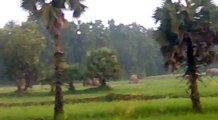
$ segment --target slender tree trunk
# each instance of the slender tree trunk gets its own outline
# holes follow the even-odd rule
[[[29,76],[26,76],[25,79],[25,85],[23,91],[27,91],[28,89],[31,85],[31,81]]]
[[[100,82],[102,87],[104,86],[108,86],[106,84],[106,79],[102,78],[101,77]]]
[[[192,103],[192,109],[196,112],[201,112],[202,108],[201,110],[200,97],[200,95],[198,90],[197,79],[196,75],[191,75],[190,78],[189,83],[190,81],[190,86],[191,92],[190,96]]]
[[[50,92],[53,93],[54,93],[54,86],[53,82],[51,83],[50,84]]]
[[[72,80],[69,82],[69,91],[75,91],[75,87]]]
[[[25,87],[24,85],[23,91],[27,91],[28,89],[28,85],[26,84],[28,84],[26,79]]]
[[[16,84],[17,88],[16,92],[21,93],[22,93],[23,81],[22,83],[23,75],[22,69],[21,71],[18,67],[16,70],[16,79],[15,77],[16,81]]]
[[[17,92],[21,93],[19,92],[22,92],[22,81],[19,79],[16,80]]]
[[[187,44],[187,56],[188,70],[186,72],[187,75],[189,75],[189,81],[190,85],[189,87],[191,91],[190,97],[192,102],[192,109],[196,112],[201,112],[200,95],[198,90],[197,81],[197,80],[199,76],[197,74],[197,68],[196,66],[195,57],[193,53],[193,47],[191,39],[189,36],[185,36],[187,37],[183,40],[185,40]]]
[[[56,80],[55,85],[55,98],[54,115],[54,120],[64,120],[64,108],[63,110],[64,104],[63,100],[62,85],[62,81],[61,79],[63,71],[63,62],[62,58],[63,54],[60,49],[60,46],[59,35],[56,35],[54,36],[55,40],[55,48],[54,57],[55,73]]]

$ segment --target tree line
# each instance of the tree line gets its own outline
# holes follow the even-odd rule
[[[129,78],[130,74],[133,73],[137,74],[141,77],[163,74],[162,63],[163,65],[162,57],[159,51],[159,45],[157,44],[153,35],[154,33],[152,29],[146,29],[142,26],[135,23],[127,25],[121,24],[115,25],[115,21],[113,20],[108,21],[108,28],[103,25],[101,20],[97,20],[93,22],[84,23],[80,22],[77,24],[73,22],[67,22],[61,32],[61,46],[64,52],[65,51],[64,55],[65,63],[69,65],[75,64],[79,64],[80,71],[85,71],[87,67],[88,55],[91,51],[104,47],[112,49],[117,58],[117,61],[120,67],[121,78]],[[42,21],[34,21],[30,19],[26,22],[25,22],[20,25],[13,21],[8,22],[0,31],[0,36],[1,48],[3,48],[0,52],[1,57],[0,60],[1,65],[0,74],[2,82],[11,82],[15,81],[15,77],[21,76],[30,77],[36,79],[32,81],[47,79],[53,71],[52,67],[52,54],[53,44],[52,37],[47,31],[44,27]],[[34,75],[29,76],[21,75],[18,71],[14,70],[18,66],[23,66],[18,69],[24,73],[25,70]],[[28,66],[32,66],[27,69],[23,69]],[[20,81],[16,81],[18,85]]]

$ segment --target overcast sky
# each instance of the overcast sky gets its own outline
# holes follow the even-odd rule
[[[154,27],[155,27],[154,21],[151,16],[156,8],[156,7],[161,6],[161,4],[162,0],[87,0],[83,3],[85,4],[89,7],[85,13],[78,19],[84,22],[86,22],[93,21],[97,19],[101,19],[106,24],[108,20],[112,19],[113,18],[117,24],[121,23],[128,24],[135,22],[142,25],[147,28]],[[10,20],[16,20],[20,22],[25,21],[27,18],[28,13],[24,11],[20,8],[20,0],[1,0],[0,9],[0,13],[1,17],[0,18],[0,27],[2,27]],[[65,16],[67,19],[72,20],[72,14],[68,12]],[[217,3],[218,3],[218,0],[213,0]]]

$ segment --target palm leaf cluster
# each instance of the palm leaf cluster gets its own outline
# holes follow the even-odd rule
[[[163,2],[162,7],[157,8],[153,16],[157,23],[161,23],[157,31],[156,31],[159,37],[157,39],[162,45],[161,50],[166,62],[165,66],[167,67],[172,66],[173,71],[177,71],[181,63],[187,59],[187,55],[185,53],[187,50],[187,41],[184,40],[184,34],[188,34],[191,38],[194,50],[194,54],[196,58],[197,65],[202,65],[206,66],[216,59],[216,51],[213,50],[213,46],[218,43],[218,38],[217,29],[218,21],[217,23],[218,18],[217,16],[218,10],[217,6],[210,0],[180,0],[176,2],[172,2],[172,0],[167,0]]]
[[[63,10],[69,10],[73,11],[73,17],[80,17],[80,15],[84,12],[86,7],[85,5],[81,3],[81,0],[22,0],[21,5],[21,7],[28,11],[30,13],[30,17],[33,16],[37,19],[41,19],[46,23],[47,27],[47,28],[53,36],[56,36],[60,34],[60,31],[63,26],[65,22]]]

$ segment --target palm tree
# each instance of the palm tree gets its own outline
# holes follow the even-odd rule
[[[80,17],[81,13],[83,13],[86,7],[86,6],[81,3],[81,0],[50,0],[50,3],[45,0],[22,0],[21,5],[21,7],[28,11],[29,11],[30,16],[33,16],[37,19],[41,19],[46,23],[46,27],[47,29],[53,37],[54,39],[54,58],[55,74],[56,78],[55,87],[55,99],[54,116],[54,120],[63,120],[64,118],[64,114],[63,105],[64,105],[63,100],[62,87],[61,89],[62,82],[61,78],[63,70],[63,61],[62,59],[63,53],[61,49],[60,42],[60,32],[63,27],[65,22],[64,15],[62,9],[73,10],[73,17]]]
[[[211,0],[185,0],[183,5],[180,0],[174,3],[170,0],[166,0],[161,8],[157,8],[153,17],[157,22],[160,22],[160,26],[158,30],[159,35],[162,35],[161,40],[166,42],[160,42],[163,46],[161,49],[166,61],[166,66],[172,65],[173,72],[177,70],[180,63],[186,61],[187,65],[187,69],[184,75],[189,81],[190,96],[192,103],[192,107],[194,111],[199,112],[201,111],[200,99],[199,90],[198,92],[197,80],[200,78],[197,67],[201,65],[206,66],[212,62],[215,59],[216,55],[212,48],[217,42],[217,32],[215,28],[217,27],[217,15],[215,14],[217,11],[217,6],[214,5]]]

